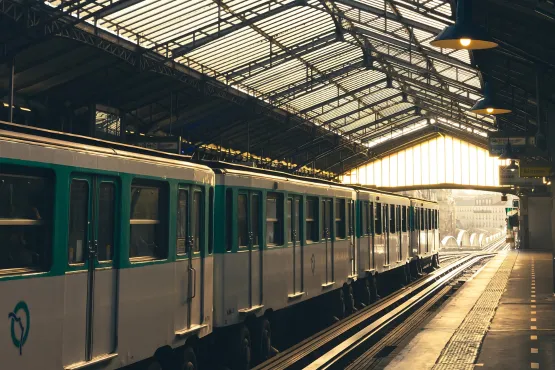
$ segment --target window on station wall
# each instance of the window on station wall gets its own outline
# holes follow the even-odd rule
[[[47,271],[51,268],[52,245],[51,235],[53,215],[54,183],[54,172],[31,167],[2,164],[0,170],[0,275],[40,271]]]
[[[146,181],[135,179],[132,184],[131,191],[130,243],[129,256],[134,261],[153,259],[163,259],[168,257],[168,246],[165,236],[167,229],[166,214],[168,209],[162,205],[167,204],[167,185],[161,182]]]
[[[379,235],[383,233],[383,213],[382,204],[380,203],[376,203],[376,211],[375,224],[375,228],[374,226],[375,233]]]
[[[266,244],[270,246],[276,246],[283,245],[283,198],[282,194],[276,193],[268,193],[266,201]]]
[[[319,230],[319,221],[318,217],[319,213],[318,206],[318,198],[308,197],[306,200],[306,240],[308,243],[315,242],[319,241]]]
[[[335,202],[335,213],[334,211],[336,239],[346,239],[345,208],[345,199],[336,199]]]

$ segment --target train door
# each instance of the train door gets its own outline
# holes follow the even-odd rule
[[[329,284],[334,282],[334,238],[332,234],[334,223],[334,219],[332,213],[332,199],[328,198],[324,198],[322,201],[322,206],[321,208],[323,224],[323,234],[322,236],[325,241],[326,267],[326,279],[325,283]]]
[[[178,195],[177,218],[177,243],[176,247],[177,257],[177,279],[180,283],[180,307],[176,322],[178,331],[190,329],[201,324],[202,318],[203,289],[201,289],[203,282],[203,260],[200,252],[204,217],[203,192],[200,187],[179,186]]]
[[[114,267],[113,260],[119,250],[118,216],[116,206],[119,195],[119,184],[115,178],[87,175],[73,175],[70,181],[70,207],[68,227],[68,261],[70,273],[66,277],[66,315],[70,321],[66,323],[71,332],[64,332],[64,364],[68,365],[78,362],[88,362],[99,356],[109,356],[115,352],[117,332],[117,302],[119,270]]]
[[[300,236],[300,227],[301,217],[300,212],[301,200],[301,196],[289,196],[287,203],[287,213],[289,220],[288,228],[289,232],[289,241],[292,245],[293,258],[292,294],[289,296],[295,296],[302,293],[304,291],[303,280],[303,265],[304,261],[303,248]]]

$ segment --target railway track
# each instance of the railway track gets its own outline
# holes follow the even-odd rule
[[[465,253],[449,257],[447,261],[441,260],[444,266],[407,286],[399,291],[367,307],[312,336],[256,367],[255,370],[305,369],[311,370],[322,369],[364,369],[368,367],[367,363],[361,362],[360,367],[356,367],[356,360],[363,357],[364,353],[376,353],[382,350],[374,346],[387,336],[398,335],[403,331],[395,326],[410,328],[414,323],[403,323],[408,316],[422,317],[430,306],[435,304],[451,290],[450,284],[453,279],[476,264],[495,255],[497,250],[501,249],[505,246],[504,241],[500,240],[489,245],[482,251],[475,253]],[[369,355],[364,358],[374,358],[374,355]]]

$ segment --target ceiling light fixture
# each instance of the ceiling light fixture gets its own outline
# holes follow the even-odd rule
[[[506,167],[506,169],[512,171],[510,172],[514,172],[519,169],[518,165],[517,165],[515,160],[511,160],[511,161],[510,165]]]
[[[432,46],[450,49],[466,49],[470,50],[487,49],[499,46],[481,27],[472,23],[472,14],[471,1],[462,0],[458,0],[456,14],[456,19],[455,24],[446,27],[431,43]]]
[[[496,115],[510,113],[513,111],[508,109],[497,102],[491,90],[489,83],[485,83],[484,90],[484,98],[480,100],[471,108],[470,112],[482,115]]]

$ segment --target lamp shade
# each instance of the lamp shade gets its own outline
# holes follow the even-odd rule
[[[477,114],[486,115],[496,115],[510,113],[513,111],[505,107],[500,104],[495,100],[488,83],[486,83],[484,89],[484,98],[480,100],[472,107],[470,111]]]
[[[472,23],[471,18],[472,13],[471,6],[471,1],[458,0],[456,15],[456,21],[454,25],[447,26],[431,43],[431,45],[439,48],[477,50],[482,49],[487,49],[499,46],[482,28]]]
[[[516,165],[516,161],[515,160],[511,160],[510,165],[506,167],[506,169],[512,171],[510,172],[514,172],[520,168]]]

